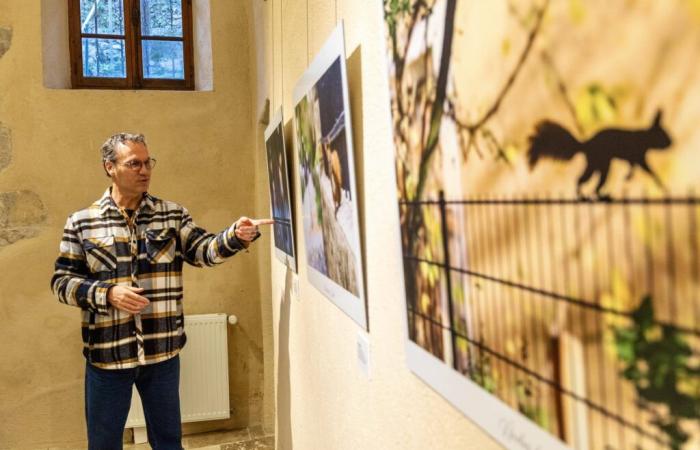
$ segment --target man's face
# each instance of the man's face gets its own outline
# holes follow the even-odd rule
[[[146,167],[146,163],[149,159],[148,148],[143,144],[128,141],[122,144],[118,144],[116,150],[117,157],[116,162],[106,162],[106,168],[114,183],[122,194],[131,196],[132,195],[136,196],[147,192],[150,184],[151,170]],[[129,164],[134,164],[141,167],[136,170],[129,167]]]

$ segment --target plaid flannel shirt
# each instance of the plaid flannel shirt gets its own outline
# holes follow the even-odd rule
[[[186,342],[182,302],[183,294],[182,271],[183,261],[198,267],[216,265],[245,248],[235,236],[235,224],[217,234],[212,234],[196,226],[187,210],[176,203],[164,201],[147,194],[129,221],[112,200],[110,187],[100,199],[87,208],[74,213],[67,219],[51,285],[52,289],[59,301],[82,309],[82,323],[83,355],[95,366],[108,369],[122,369],[161,362],[177,355]],[[137,315],[132,315],[112,307],[107,300],[108,289],[117,284],[144,288],[143,294],[151,303]]]

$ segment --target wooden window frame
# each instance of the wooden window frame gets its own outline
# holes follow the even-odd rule
[[[141,36],[140,0],[123,0],[124,22],[124,36],[101,34],[81,33],[80,16],[80,0],[68,0],[69,38],[69,43],[71,66],[71,80],[73,89],[143,89],[166,90],[194,90],[194,76],[192,0],[182,0],[182,20],[183,34],[182,38],[161,36]],[[83,75],[82,37],[121,39],[125,40],[126,78],[87,77]],[[142,42],[147,40],[170,41],[183,41],[184,79],[160,79],[143,77],[142,48]]]

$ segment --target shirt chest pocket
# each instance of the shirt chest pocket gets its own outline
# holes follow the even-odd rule
[[[146,231],[146,252],[150,262],[156,264],[166,264],[174,261],[176,252],[176,230],[173,228],[168,228],[166,229],[150,229]]]
[[[91,272],[95,273],[99,272],[112,271],[116,270],[117,266],[117,255],[114,240],[114,236],[102,236],[100,237],[93,237],[87,238],[83,241],[85,250],[87,264]]]

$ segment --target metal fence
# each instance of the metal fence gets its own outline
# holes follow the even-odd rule
[[[416,202],[400,201],[402,214],[418,208],[422,231],[411,238],[404,224],[404,262],[408,296],[409,334],[410,338],[574,448],[689,448],[700,443],[700,234],[700,199],[692,194],[682,197],[651,198],[644,196],[599,200],[571,198],[510,197],[446,200],[442,191],[437,199]],[[426,243],[418,247],[406,244],[420,238]]]

